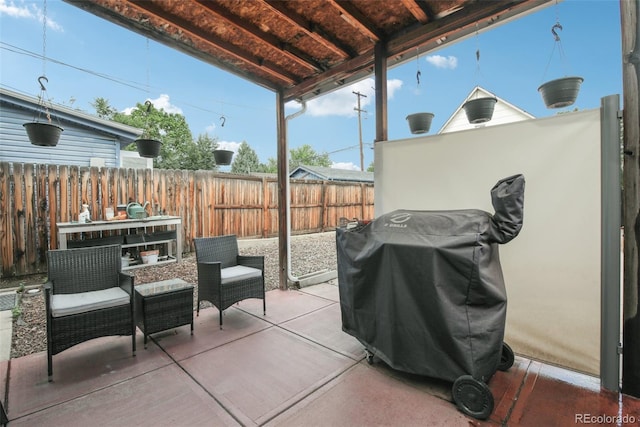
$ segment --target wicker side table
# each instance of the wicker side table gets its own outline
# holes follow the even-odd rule
[[[136,323],[144,335],[144,345],[146,350],[148,336],[155,333],[189,324],[191,325],[191,334],[193,334],[193,294],[194,286],[180,279],[172,279],[135,286],[136,293],[135,298],[135,311]]]

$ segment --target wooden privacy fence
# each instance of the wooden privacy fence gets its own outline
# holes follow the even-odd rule
[[[278,184],[275,178],[216,173],[208,171],[161,170],[83,167],[61,165],[23,164],[0,162],[0,218],[1,278],[46,272],[46,250],[58,248],[56,223],[76,221],[83,203],[88,204],[93,221],[105,219],[105,208],[111,207],[117,212],[117,205],[133,201],[141,203],[150,202],[149,212],[159,209],[169,215],[181,216],[183,223],[183,252],[191,252],[193,237],[231,234],[251,238],[272,237],[278,235]],[[374,187],[371,183],[293,180],[290,187],[291,201],[291,227],[294,234],[328,231],[336,227],[340,218],[373,218]]]

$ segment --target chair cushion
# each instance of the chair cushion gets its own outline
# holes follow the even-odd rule
[[[251,278],[260,277],[262,276],[262,271],[258,269],[250,267],[239,265],[235,266],[221,269],[221,283],[224,284],[232,282]]]
[[[95,310],[130,304],[130,295],[122,289],[118,287],[113,287],[107,289],[95,291],[67,294],[54,294],[51,298],[51,312],[53,317],[58,317],[88,312]]]

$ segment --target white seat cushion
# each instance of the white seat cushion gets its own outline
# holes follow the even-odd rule
[[[51,298],[51,309],[53,317],[58,317],[88,312],[94,310],[107,308],[129,304],[130,298],[129,294],[119,287],[115,287],[102,290],[69,294],[54,294]]]
[[[221,269],[221,283],[224,284],[234,281],[242,280],[251,278],[260,277],[262,276],[262,271],[258,269],[240,265],[235,266]]]

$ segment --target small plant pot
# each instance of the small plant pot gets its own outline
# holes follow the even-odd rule
[[[483,98],[478,98],[467,101],[463,106],[469,123],[474,124],[481,124],[490,121],[492,118],[497,99],[493,97],[481,97]]]
[[[137,146],[138,152],[141,157],[149,158],[153,158],[157,157],[160,153],[161,145],[162,145],[160,141],[152,139],[138,139],[135,141]]]
[[[581,77],[566,77],[558,79],[552,80],[541,85],[538,89],[547,108],[562,108],[573,104],[577,98],[583,78]]]
[[[52,147],[57,145],[62,132],[63,128],[54,124],[42,122],[31,122],[22,124],[25,128],[31,144],[39,146],[50,146]]]
[[[406,116],[406,120],[408,121],[411,133],[414,134],[419,134],[426,133],[429,131],[434,114],[432,113],[417,113]]]
[[[234,152],[230,150],[214,150],[213,152],[215,161],[217,165],[230,165],[231,163]]]

